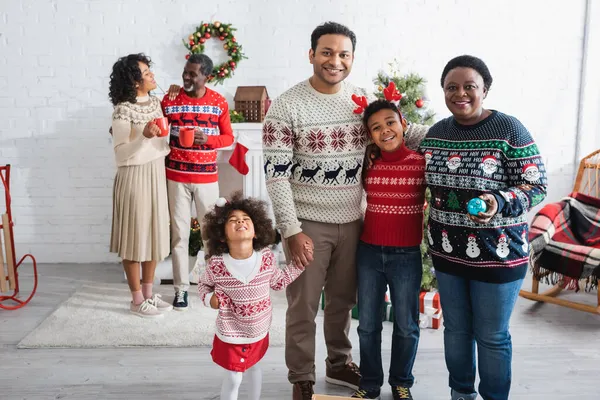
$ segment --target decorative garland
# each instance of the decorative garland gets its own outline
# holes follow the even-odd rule
[[[227,52],[230,59],[222,64],[214,66],[212,73],[208,78],[208,83],[221,84],[226,78],[230,78],[241,60],[246,58],[242,51],[242,46],[238,44],[233,32],[237,30],[230,25],[216,21],[210,23],[202,23],[197,27],[195,32],[188,37],[188,42],[183,41],[185,46],[189,52],[186,56],[186,60],[193,54],[203,54],[205,47],[204,43],[211,38],[217,38],[224,42],[223,47]]]

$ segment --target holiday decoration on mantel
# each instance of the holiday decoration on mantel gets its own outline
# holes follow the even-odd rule
[[[201,22],[194,32],[187,38],[187,42],[183,40],[184,46],[190,51],[186,56],[186,60],[192,54],[204,54],[205,42],[213,38],[217,39],[223,42],[223,47],[230,58],[225,62],[219,65],[214,66],[212,73],[208,78],[208,83],[218,84],[222,84],[225,79],[231,77],[238,64],[242,59],[246,59],[242,51],[242,46],[238,43],[234,34],[235,28],[230,24],[215,21],[213,22]]]
[[[243,114],[242,113],[235,110],[231,110],[230,108],[229,112],[230,116],[230,122],[233,123],[241,123],[246,122],[246,119],[245,119]]]
[[[234,98],[235,106],[235,110],[239,113],[241,113],[248,122],[263,122],[271,103],[265,86],[239,86],[236,91]]]

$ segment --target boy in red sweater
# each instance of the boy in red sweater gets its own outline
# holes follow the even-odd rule
[[[352,398],[379,399],[384,376],[381,355],[382,312],[387,285],[389,285],[394,317],[389,383],[392,388],[393,399],[413,399],[410,390],[414,382],[412,371],[419,340],[419,295],[422,272],[420,245],[423,233],[423,216],[425,185],[425,157],[407,148],[404,143],[404,134],[407,129],[406,122],[395,104],[384,100],[377,100],[367,106],[362,120],[372,139],[382,154],[364,174],[364,186],[367,196],[367,207],[362,234],[357,253],[358,300],[361,380],[359,388]]]

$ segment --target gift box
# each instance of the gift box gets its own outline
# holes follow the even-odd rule
[[[442,321],[442,313],[439,294],[438,292],[421,292],[419,298],[419,309],[420,311],[419,324],[421,328],[439,329]]]

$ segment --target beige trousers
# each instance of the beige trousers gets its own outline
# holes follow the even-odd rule
[[[362,226],[361,220],[345,224],[332,224],[301,220],[303,232],[311,238],[314,244],[314,258],[297,280],[288,286],[286,290],[288,303],[286,318],[286,333],[285,356],[288,369],[288,378],[291,383],[302,381],[315,381],[315,347],[316,325],[315,320],[318,310],[322,288],[325,292],[324,326],[324,335],[327,352],[326,366],[334,370],[341,368],[352,361],[351,351],[352,346],[348,336],[351,319],[351,311],[357,300],[356,265],[356,252]],[[288,253],[284,246],[287,258]]]
[[[181,290],[186,291],[189,289],[189,274],[190,270],[189,261],[189,243],[192,213],[191,212],[192,200],[195,205],[197,218],[201,224],[204,216],[213,206],[219,197],[219,187],[218,182],[203,184],[188,184],[167,180],[167,184],[170,216],[173,281],[175,291]]]

